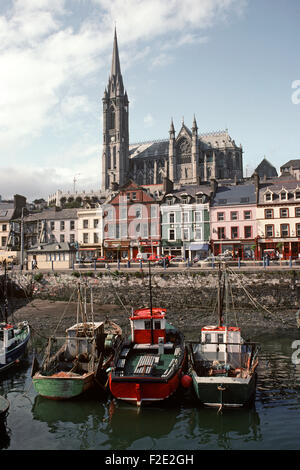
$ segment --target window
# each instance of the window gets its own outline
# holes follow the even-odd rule
[[[94,228],[98,228],[99,220],[100,219],[94,219],[93,223],[94,221]]]
[[[217,342],[219,343],[223,343],[223,334],[217,334]]]
[[[244,211],[244,220],[251,220],[252,216],[251,211]]]
[[[174,241],[176,239],[175,236],[175,231],[174,229],[170,229],[169,232],[169,241]]]
[[[218,227],[218,239],[225,239],[225,227]]]
[[[60,223],[60,230],[64,230],[65,228],[65,223],[66,222],[62,221]]]
[[[217,220],[219,221],[223,221],[225,220],[224,216],[224,212],[218,212],[217,215]]]
[[[127,238],[127,225],[126,223],[122,223],[121,225],[120,223],[120,234],[121,238]]]
[[[201,222],[202,218],[201,217],[201,212],[197,211],[195,213],[195,222]]]
[[[70,234],[70,243],[74,243],[75,241],[75,234]]]
[[[207,333],[205,335],[205,342],[207,343],[211,343],[211,334]]]
[[[132,192],[132,200],[136,200],[137,199],[136,194],[136,192]]]
[[[141,213],[141,209],[139,206],[137,209],[136,207],[135,213],[135,217],[137,218],[141,218],[142,214]]]
[[[300,224],[296,224],[296,236],[299,237],[300,237]]]
[[[188,201],[186,196],[183,196],[181,199],[182,204],[187,204]]]
[[[93,235],[94,241],[94,243],[99,243],[99,237],[98,233],[94,233]]]
[[[60,241],[61,243],[65,242],[65,235],[64,234],[60,234]]]
[[[195,230],[195,239],[197,240],[201,240],[202,238],[202,231],[200,227],[196,227]]]
[[[158,216],[158,208],[156,204],[153,204],[152,206],[151,204],[150,213],[151,218],[157,218]]]
[[[252,227],[250,226],[245,226],[244,229],[244,238],[252,238]]]
[[[182,215],[182,223],[187,223],[189,220],[189,213],[187,212],[183,212]]]
[[[265,201],[272,201],[272,194],[273,193],[269,192],[265,194]]]
[[[157,224],[157,222],[151,222],[150,226],[150,230],[151,236],[155,237],[156,236],[158,235]]]
[[[184,228],[182,232],[182,238],[184,241],[188,241],[190,239],[189,234],[189,230],[188,228]]]
[[[130,193],[127,193],[126,196],[127,196],[127,200],[130,200]]]
[[[136,225],[136,233],[139,234],[140,234],[141,226],[141,224],[139,223],[137,224]]]
[[[89,241],[89,234],[87,233],[83,233],[83,243],[87,244]]]
[[[52,232],[55,228],[55,221],[50,221],[50,228]]]
[[[89,225],[88,221],[89,223],[88,219],[84,219],[83,222],[83,228],[86,229],[87,229]]]
[[[300,207],[296,207],[295,210],[295,217],[300,217]]]
[[[274,229],[273,225],[266,225],[265,228],[265,234],[266,238],[272,238],[274,234]]]
[[[273,217],[273,209],[265,209],[265,218],[268,219],[272,219]]]
[[[233,239],[237,239],[238,237],[238,227],[231,227],[231,238]]]
[[[2,230],[3,232],[7,231],[7,225],[5,224],[2,225]]]
[[[70,222],[70,230],[74,230],[75,228],[75,222],[76,221],[72,220]]]
[[[6,246],[7,237],[1,237],[1,246]]]
[[[144,322],[145,326],[145,329],[149,329],[147,330],[151,329],[151,321],[149,320],[145,320],[145,324]]]
[[[236,211],[234,212],[229,213],[231,214],[231,220],[238,220],[238,214]]]
[[[159,329],[157,330],[161,329],[161,322],[159,320],[155,320],[154,323],[154,329]]]
[[[142,236],[143,238],[147,238],[148,236],[148,225],[149,224],[146,223],[142,224]]]
[[[174,223],[175,221],[175,213],[173,212],[171,213],[169,213],[169,223]]]
[[[287,193],[284,191],[280,193],[280,199],[283,200],[287,200]]]
[[[295,192],[295,199],[300,199],[300,191],[298,190],[296,191]]]
[[[280,217],[284,218],[289,217],[289,210],[286,208],[281,208],[280,211]]]
[[[289,224],[281,224],[281,237],[288,237],[289,235]]]

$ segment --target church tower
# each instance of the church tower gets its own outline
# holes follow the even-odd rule
[[[128,100],[127,93],[124,88],[120,65],[116,29],[115,29],[112,59],[111,71],[107,86],[102,100],[103,104],[103,144],[102,167],[102,190],[105,191],[111,188],[113,183],[118,183],[120,186],[125,184],[128,178],[129,162],[129,137]]]

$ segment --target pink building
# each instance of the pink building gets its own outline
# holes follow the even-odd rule
[[[219,187],[211,206],[210,213],[210,222],[211,244],[214,255],[222,253],[230,253],[235,258],[248,259],[254,257],[256,252],[256,239],[257,235],[256,214],[256,193],[254,184],[238,184],[236,185]]]

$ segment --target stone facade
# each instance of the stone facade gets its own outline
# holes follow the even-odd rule
[[[127,93],[124,88],[120,65],[116,32],[115,33],[111,72],[107,87],[104,92],[103,103],[103,144],[102,167],[102,191],[108,191],[113,183],[124,185],[130,178],[139,185],[162,184],[164,176],[178,184],[194,184],[214,178],[223,180],[230,179],[242,180],[243,176],[243,151],[241,146],[237,146],[235,142],[229,135],[227,130],[202,134],[198,134],[198,128],[195,116],[193,121],[191,131],[183,122],[177,136],[172,119],[168,137],[164,140],[133,144],[129,144],[129,132],[128,119],[129,105]]]

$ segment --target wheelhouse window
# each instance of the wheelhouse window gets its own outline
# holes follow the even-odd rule
[[[224,335],[222,334],[218,334],[217,337],[217,342],[219,343],[223,343],[223,341]]]
[[[157,329],[161,329],[161,322],[158,320],[157,319],[154,323],[154,329],[159,330]]]
[[[144,325],[145,325],[145,329],[151,329],[151,321],[149,320],[145,320]]]

